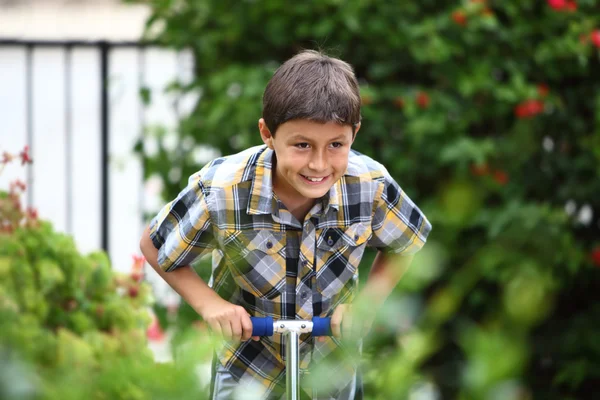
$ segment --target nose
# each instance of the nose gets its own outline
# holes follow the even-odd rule
[[[314,151],[309,162],[308,166],[311,170],[319,172],[324,171],[327,167],[327,159],[326,152],[324,151],[316,150],[318,151]]]

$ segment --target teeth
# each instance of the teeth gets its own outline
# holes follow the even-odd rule
[[[325,178],[313,178],[305,176],[305,178],[306,178],[311,181],[314,182],[320,182]]]

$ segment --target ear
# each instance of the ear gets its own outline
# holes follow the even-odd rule
[[[352,139],[352,143],[353,143],[356,137],[356,135],[358,132],[361,126],[361,122],[358,122],[354,131]]]
[[[258,125],[262,140],[266,144],[268,148],[273,149],[273,145],[272,142],[273,138],[270,131],[265,122],[263,118],[259,118]]]

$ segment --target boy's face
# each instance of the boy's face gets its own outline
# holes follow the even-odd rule
[[[349,153],[354,137],[351,126],[329,122],[325,124],[306,120],[293,120],[280,125],[274,138],[261,117],[259,124],[261,136],[266,145],[275,152],[277,159],[274,180],[274,188],[283,201],[292,200],[300,202],[319,198],[325,195],[337,180],[341,178],[347,169]]]

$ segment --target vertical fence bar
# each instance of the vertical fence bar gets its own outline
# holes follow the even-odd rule
[[[64,79],[65,111],[64,115],[65,123],[65,148],[66,166],[65,170],[66,198],[66,230],[68,234],[73,234],[73,182],[72,175],[73,171],[72,120],[72,84],[71,80],[72,76],[72,45],[66,44],[64,54],[65,58],[64,63]]]
[[[109,228],[108,224],[109,218],[109,125],[108,93],[109,85],[108,78],[109,56],[109,44],[104,41],[99,43],[100,56],[101,90],[101,184],[101,238],[102,248],[109,254]]]
[[[138,106],[139,104],[138,115],[140,126],[139,139],[142,144],[142,154],[139,155],[141,164],[142,176],[141,185],[139,189],[139,199],[138,203],[140,208],[141,222],[144,227],[146,220],[144,213],[145,207],[145,201],[144,203],[145,195],[144,191],[145,185],[145,170],[143,150],[143,140],[145,132],[145,127],[146,123],[145,112],[146,105],[141,97],[141,90],[145,87],[146,81],[146,49],[143,45],[138,48]],[[141,237],[142,232],[140,232]]]
[[[141,90],[145,87],[146,79],[146,46],[140,45],[137,52],[138,58],[137,62],[138,68],[138,91],[137,95],[138,103],[138,116],[140,129],[139,132],[139,140],[141,144],[141,153],[139,156],[141,171],[141,179],[138,197],[138,203],[140,219],[140,226],[139,237],[141,237],[146,224],[145,211],[145,161],[144,163],[143,141],[145,133],[145,127],[146,123],[145,112],[146,105],[141,95]],[[147,281],[147,267],[142,268],[143,279]]]
[[[30,43],[25,46],[26,54],[26,121],[27,145],[29,146],[30,154],[32,154],[34,145],[33,142],[33,65],[33,52],[34,48],[32,44]],[[28,207],[32,207],[34,203],[33,176],[33,170],[32,165],[27,165],[26,171],[27,189],[27,194],[26,201]]]

